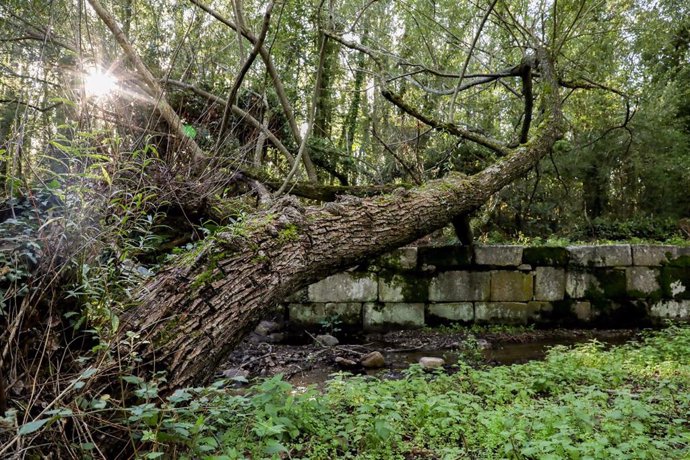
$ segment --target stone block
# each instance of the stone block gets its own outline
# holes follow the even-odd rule
[[[449,271],[440,273],[431,280],[429,287],[429,300],[433,302],[448,302],[463,301],[488,300],[490,293],[490,272]]]
[[[467,246],[448,246],[446,247],[420,247],[418,250],[418,264],[420,267],[425,266],[430,267],[432,266],[438,269],[443,270],[461,268],[466,268],[472,266],[472,249]]]
[[[565,288],[567,296],[574,299],[579,299],[584,298],[589,291],[600,291],[601,287],[598,280],[594,275],[587,273],[568,271],[566,274],[566,284]]]
[[[285,301],[289,303],[300,303],[307,302],[308,300],[308,292],[306,287],[295,292],[286,298]]]
[[[523,251],[522,261],[526,264],[530,264],[536,266],[565,266],[568,264],[570,255],[568,249],[561,247],[526,247]]]
[[[662,300],[652,305],[650,312],[651,316],[660,318],[681,319],[686,320],[690,319],[690,300]]]
[[[630,245],[607,245],[605,246],[571,246],[567,248],[570,254],[570,264],[580,266],[605,267],[628,266],[632,265],[632,253]]]
[[[678,255],[678,247],[667,245],[632,245],[632,254],[633,264],[637,266],[659,266],[668,260],[675,259]]]
[[[391,274],[381,273],[378,280],[379,286],[379,296],[378,300],[381,302],[425,302],[428,297],[428,287],[429,283],[428,279],[412,274]]]
[[[527,303],[515,302],[477,302],[475,305],[475,319],[479,322],[495,322],[518,323],[525,323],[529,320],[537,316],[536,306]]]
[[[424,326],[424,317],[425,304],[421,303],[365,303],[363,309],[363,325],[365,330],[372,330],[381,329],[392,326],[399,327],[420,327]]]
[[[500,266],[511,266],[516,267],[522,264],[523,246],[503,245],[477,246],[474,249],[474,260],[477,265]]]
[[[472,302],[458,302],[456,303],[433,303],[428,305],[428,311],[427,309],[428,316],[450,321],[460,321],[469,322],[474,320],[474,307]]]
[[[635,267],[628,267],[626,270],[626,289],[629,295],[636,297],[644,297],[647,295],[659,290],[660,286],[658,282],[659,272],[658,270],[644,266],[639,266]]]
[[[344,325],[356,326],[361,324],[362,320],[362,303],[293,303],[288,305],[288,309],[289,321],[294,325],[315,326],[324,321],[336,318]]]
[[[592,312],[591,303],[587,301],[582,301],[580,302],[576,302],[571,306],[572,311],[579,321],[590,321],[592,318]]]
[[[378,297],[378,283],[375,275],[367,273],[351,273],[347,272],[333,275],[308,287],[308,297],[311,302],[359,302],[376,301]]]
[[[514,271],[495,271],[491,273],[491,288],[490,297],[491,301],[522,302],[532,300],[533,296],[533,275]]]
[[[528,306],[532,311],[537,312],[552,312],[553,310],[553,305],[551,302],[543,301],[530,301],[529,303],[528,301]]]
[[[664,297],[679,300],[686,300],[690,299],[690,267],[670,265],[668,266],[660,267],[660,276],[659,278],[663,295]]]
[[[537,267],[535,277],[535,300],[553,301],[564,299],[566,279],[565,271],[563,268],[549,267]]]
[[[417,266],[417,259],[418,249],[415,247],[403,247],[390,252],[380,257],[378,263],[381,267],[394,270],[414,270]]]

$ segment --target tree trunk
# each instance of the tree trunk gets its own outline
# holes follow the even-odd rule
[[[121,319],[120,335],[133,330],[141,337],[138,353],[141,363],[139,373],[145,375],[153,371],[167,370],[167,390],[202,383],[208,380],[226,355],[270,308],[298,289],[359,262],[405,244],[444,226],[457,216],[476,209],[494,193],[529,171],[562,135],[562,118],[558,110],[543,127],[540,137],[519,148],[498,163],[471,177],[454,175],[411,190],[404,190],[369,199],[350,198],[321,207],[302,208],[295,199],[286,198],[271,209],[205,240],[198,250],[179,259],[144,286],[138,305],[124,313]],[[119,349],[120,356],[131,350]]]

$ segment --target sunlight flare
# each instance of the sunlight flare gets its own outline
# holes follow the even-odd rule
[[[100,97],[108,96],[117,89],[117,80],[113,75],[108,72],[105,72],[97,68],[93,68],[86,76],[84,82],[84,88],[87,96]]]

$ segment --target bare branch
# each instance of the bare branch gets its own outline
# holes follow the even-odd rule
[[[269,52],[263,45],[259,49],[259,53],[270,77],[284,113],[288,121],[293,137],[299,146],[302,140],[295,118],[295,115],[286,93],[281,79],[274,65]],[[252,44],[256,44],[258,38],[250,31],[245,28],[238,28],[236,24],[221,15],[211,8],[205,5],[199,0],[188,0],[193,4],[200,8],[220,22],[233,30],[238,31]],[[308,178],[312,181],[317,181],[316,172],[308,152],[304,152],[302,159]]]
[[[457,85],[455,89],[449,110],[449,114],[448,118],[452,123],[454,120],[454,113],[457,96],[461,89],[463,79],[478,40],[481,34],[487,20],[498,0],[493,0],[482,19],[482,20],[476,33],[469,49],[460,74]]]
[[[27,102],[15,99],[0,99],[0,104],[6,103],[8,104],[12,104],[22,105],[44,113],[57,107],[63,104],[63,102],[58,102],[45,107],[41,107]]]
[[[255,43],[253,48],[248,57],[245,61],[236,78],[229,94],[222,120],[216,146],[216,150],[222,145],[225,132],[228,123],[229,115],[234,104],[240,87],[246,75],[262,47],[267,35],[271,14],[274,4],[273,0],[268,6],[266,10],[260,35]],[[244,24],[240,24],[240,28],[244,28]],[[242,17],[238,13],[238,18]]]
[[[401,109],[406,113],[437,130],[445,132],[479,144],[495,152],[500,156],[504,156],[512,152],[508,147],[497,141],[488,137],[461,127],[453,123],[446,123],[432,118],[431,116],[423,114],[408,104],[398,95],[385,88],[382,92],[383,97],[390,101]]]

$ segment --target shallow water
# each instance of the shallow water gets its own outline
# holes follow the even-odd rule
[[[633,331],[626,330],[619,333],[609,331],[600,333],[595,332],[587,337],[564,337],[535,339],[525,342],[512,342],[508,341],[492,343],[490,347],[481,351],[485,362],[494,365],[505,365],[520,364],[535,360],[544,359],[549,349],[559,345],[570,346],[580,343],[585,343],[595,339],[607,347],[623,344],[633,339],[636,335]],[[364,371],[368,375],[381,375],[385,378],[394,378],[399,377],[400,371],[419,361],[423,357],[439,357],[444,359],[447,364],[455,364],[461,357],[461,353],[449,349],[437,350],[424,349],[408,351],[384,351],[390,347],[386,344],[381,343],[371,345],[371,349],[377,349],[381,351],[385,358],[387,365],[382,369],[372,369]],[[294,376],[289,381],[295,386],[305,386],[313,384],[319,385],[329,379],[330,375],[336,371],[332,369],[317,368]]]

